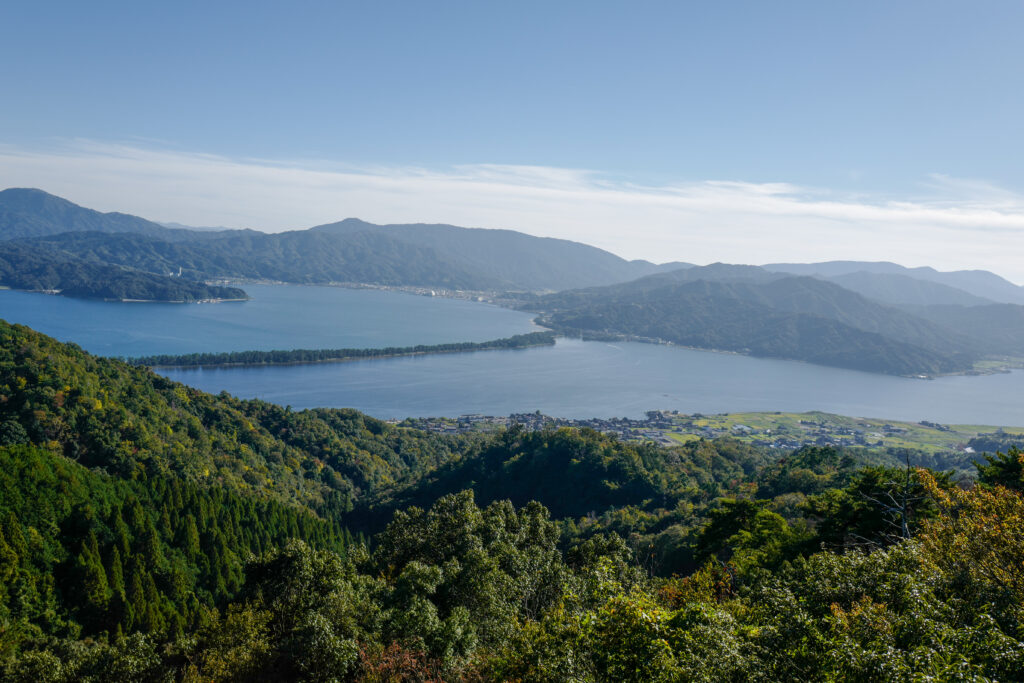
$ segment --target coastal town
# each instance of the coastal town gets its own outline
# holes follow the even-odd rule
[[[741,413],[710,415],[681,413],[669,410],[647,411],[643,418],[616,417],[580,419],[551,417],[538,411],[500,416],[468,414],[452,418],[410,418],[392,423],[444,434],[460,434],[489,431],[518,425],[529,430],[564,427],[589,428],[629,441],[649,441],[668,446],[698,439],[730,437],[759,446],[783,450],[793,450],[806,446],[852,446],[870,448],[916,448],[934,452],[974,452],[973,443],[995,439],[1001,442],[1011,437],[1023,437],[1015,430],[1007,432],[1000,428],[946,425],[926,420],[912,423],[863,418],[852,418],[819,412],[803,413]]]

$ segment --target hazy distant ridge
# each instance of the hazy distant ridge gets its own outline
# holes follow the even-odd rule
[[[958,289],[978,297],[1000,303],[1024,304],[1024,287],[1018,286],[991,272],[980,270],[966,270],[942,272],[929,267],[908,268],[894,263],[883,262],[831,261],[811,264],[777,263],[763,265],[766,270],[805,275],[816,275],[828,278],[834,278],[855,273],[870,273],[908,276],[916,280],[931,282]]]
[[[448,225],[404,225],[382,226],[353,219],[309,229],[270,234],[250,230],[202,231],[172,228],[124,214],[102,214],[38,190],[11,189],[0,193],[0,210],[4,218],[0,225],[0,235],[40,249],[58,249],[90,261],[105,262],[164,275],[173,273],[196,279],[240,278],[306,283],[346,282],[475,290],[554,290],[620,282],[687,264],[656,265],[645,261],[628,261],[598,248],[565,240],[535,237],[514,231],[461,228]]]
[[[1024,356],[1024,349],[1013,342],[1024,329],[1024,306],[974,306],[922,307],[913,311],[884,305],[824,279],[773,272],[757,267],[716,264],[645,277],[629,283],[570,291],[524,300],[523,309],[539,312],[543,323],[566,333],[596,336],[618,335],[663,340],[694,347],[733,351],[761,356],[803,360],[826,365],[893,374],[934,374],[969,370],[975,361],[992,352],[1012,355],[1015,348]],[[995,341],[989,339],[984,328],[1001,325]],[[957,325],[956,320],[970,321],[974,326]]]
[[[969,369],[976,360],[989,356],[1024,358],[1024,289],[986,271],[940,272],[930,268],[906,268],[895,264],[838,261],[814,264],[771,264],[764,267],[724,264],[696,267],[683,263],[661,264],[626,260],[596,247],[560,239],[534,237],[520,232],[428,224],[376,225],[353,218],[312,228],[271,234],[250,230],[198,230],[170,228],[132,215],[94,211],[39,190],[13,189],[0,192],[0,282],[15,288],[59,290],[64,294],[83,297],[182,300],[244,296],[242,290],[213,288],[202,282],[221,279],[277,281],[310,284],[343,283],[520,293],[525,306],[544,314],[551,326],[568,331],[659,338],[684,344],[896,374],[932,374]]]

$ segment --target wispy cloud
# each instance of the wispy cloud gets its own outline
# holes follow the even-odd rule
[[[985,268],[1024,283],[1024,197],[986,182],[935,175],[922,181],[922,195],[898,200],[880,199],[782,183],[754,183],[714,180],[652,186],[627,182],[590,170],[484,164],[442,169],[356,166],[319,160],[234,159],[147,145],[73,141],[42,150],[0,145],[0,187],[36,186],[89,207],[137,214],[152,219],[198,225],[222,225],[274,231],[306,227],[354,216],[375,222],[435,222],[520,230],[528,233],[583,241],[631,258],[705,262],[720,261],[752,263],[837,259],[882,260],[947,269]]]

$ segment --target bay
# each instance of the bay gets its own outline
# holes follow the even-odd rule
[[[785,361],[638,343],[607,343],[560,339],[554,347],[438,355],[314,365],[161,370],[167,377],[212,392],[222,391],[299,408],[321,406],[352,407],[381,418],[448,416],[475,413],[500,416],[537,410],[560,417],[641,417],[647,410],[662,409],[708,413],[760,411],[799,412],[817,410],[851,416],[961,424],[1024,426],[1024,372],[978,376],[956,376],[927,380],[887,376]]]
[[[946,423],[1024,426],[1024,373],[946,377],[928,381],[850,371],[801,363],[645,344],[586,342],[561,338],[554,347],[411,357],[330,364],[265,367],[161,370],[166,376],[216,394],[224,390],[241,397],[258,398],[293,407],[352,407],[378,417],[449,416],[471,413],[498,415],[537,410],[562,417],[638,417],[652,409],[673,409],[688,413],[821,410],[845,415]],[[530,315],[480,303],[386,291],[304,286],[249,285],[252,302],[199,305],[112,303],[0,290],[0,316],[102,355],[121,356],[256,349],[359,348],[488,340],[536,330]]]
[[[29,326],[61,341],[72,342],[93,353],[109,356],[133,356],[253,350],[344,348],[368,348],[471,341],[480,342],[538,330],[529,314],[465,300],[422,296],[395,291],[295,285],[245,285],[251,301],[207,304],[133,303],[95,301],[8,290],[0,291],[0,318]]]

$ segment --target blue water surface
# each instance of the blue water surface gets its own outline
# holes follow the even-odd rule
[[[424,356],[325,364],[268,367],[161,370],[168,377],[214,393],[224,390],[242,397],[256,397],[296,408],[323,406],[356,408],[378,417],[436,416],[475,413],[497,415],[538,410],[561,417],[638,417],[651,409],[675,409],[683,412],[794,411],[820,410],[844,415],[946,423],[1024,426],[1024,372],[918,380],[838,369],[802,363],[644,344],[588,342],[561,339],[555,347]],[[383,291],[325,287],[249,285],[252,302],[199,305],[105,303],[0,290],[0,316],[105,355],[121,356],[256,349],[359,348],[488,340],[536,330],[530,315],[480,303]]]
[[[402,292],[291,285],[244,285],[251,301],[207,304],[133,303],[95,301],[8,290],[0,291],[0,318],[29,326],[62,341],[73,341],[92,353],[126,357],[158,354],[308,348],[366,348],[490,340],[538,330],[529,314],[469,301],[416,295]]]
[[[817,410],[852,416],[917,421],[926,419],[943,423],[1024,426],[1024,372],[979,376],[958,376],[923,380],[866,373],[802,363],[639,343],[607,343],[560,339],[556,346],[508,351],[488,351],[314,365],[161,370],[167,377],[213,392],[224,390],[239,396],[254,397],[298,408],[321,406],[353,407],[378,417],[453,416],[469,413],[500,415],[537,410],[562,417],[639,417],[651,409],[673,409],[688,413],[767,411],[799,412]]]

